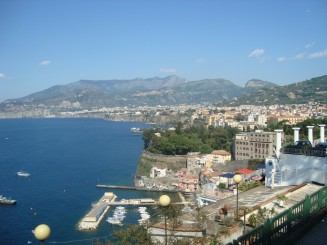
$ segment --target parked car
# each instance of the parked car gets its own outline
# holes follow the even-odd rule
[[[321,142],[319,143],[312,149],[317,150],[326,151],[327,153],[327,142]]]
[[[312,145],[310,141],[302,140],[294,142],[293,147],[290,148],[301,149],[311,149],[312,147]]]

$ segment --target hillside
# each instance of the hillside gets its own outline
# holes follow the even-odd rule
[[[83,80],[63,85],[58,85],[29,95],[21,98],[7,100],[0,104],[0,112],[6,115],[12,114],[17,115],[23,111],[37,112],[37,115],[47,115],[59,113],[62,111],[72,111],[88,109],[94,109],[106,107],[121,107],[169,105],[214,103],[218,105],[265,104],[271,104],[306,103],[310,101],[326,102],[327,80],[327,76],[318,77],[305,81],[285,86],[279,86],[273,83],[255,79],[250,80],[244,88],[224,79],[207,79],[196,81],[187,81],[186,79],[175,76],[170,76],[163,78],[158,77],[145,79],[140,78],[129,80]]]
[[[261,88],[253,93],[249,94],[239,97],[237,101],[231,102],[235,105],[248,104],[259,104],[259,103],[268,105],[271,104],[296,104],[312,102],[316,102],[327,103],[327,75],[324,76],[318,77],[308,80],[284,86],[270,86]]]
[[[126,106],[155,105],[197,104],[202,103],[208,103],[225,100],[240,96],[244,93],[244,89],[227,80],[221,79],[210,79],[188,82],[186,79],[175,76],[170,76],[163,78],[136,79],[130,80],[118,80],[98,81],[84,80],[75,82],[65,85],[54,86],[50,88],[21,98],[8,100],[0,104],[0,110],[20,110],[20,107],[50,106],[59,107],[84,109],[106,107]]]

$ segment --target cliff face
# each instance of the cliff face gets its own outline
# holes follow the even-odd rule
[[[159,165],[171,170],[174,172],[178,172],[178,169],[186,167],[186,156],[167,156],[159,154],[155,154],[145,151],[144,150],[141,156],[140,156],[137,168],[136,175],[137,176],[148,176],[149,178],[151,168],[156,165]]]

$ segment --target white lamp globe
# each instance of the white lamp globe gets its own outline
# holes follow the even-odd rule
[[[50,235],[51,231],[48,225],[44,224],[40,224],[42,225],[37,226],[34,231],[34,235],[39,241],[43,241],[47,239]]]
[[[159,205],[165,207],[166,207],[170,204],[170,200],[171,201],[169,196],[167,195],[162,195],[159,199]]]
[[[233,181],[237,184],[239,184],[242,180],[242,176],[240,174],[236,174],[235,176],[234,174]]]

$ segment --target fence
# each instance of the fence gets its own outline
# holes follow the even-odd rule
[[[308,155],[307,156],[325,157],[327,156],[327,154],[326,150],[315,149],[313,148],[309,149],[305,149],[287,148],[282,148],[281,151],[282,153],[287,154]]]
[[[327,185],[318,191],[310,195],[311,196],[307,195],[305,199],[290,208],[270,219],[267,219],[263,225],[257,227],[227,245],[251,245],[249,244],[258,245],[271,245],[278,244],[290,236],[292,232],[293,232],[308,221],[309,218],[314,215],[318,212],[323,208],[327,206]]]

